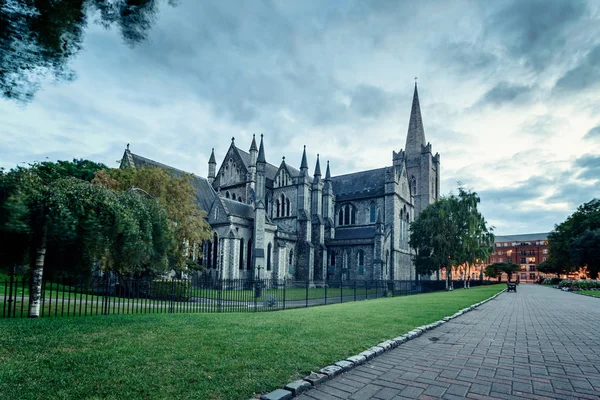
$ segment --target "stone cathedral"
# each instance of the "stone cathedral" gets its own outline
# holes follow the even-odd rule
[[[214,231],[213,240],[202,244],[202,254],[197,260],[211,276],[223,279],[249,278],[253,276],[275,279],[293,279],[306,281],[383,279],[402,280],[416,279],[408,242],[409,224],[422,209],[439,198],[440,172],[440,155],[432,153],[432,146],[425,139],[417,88],[415,84],[405,148],[392,154],[391,166],[343,175],[334,175],[335,167],[327,162],[323,176],[319,154],[311,175],[305,148],[298,169],[283,158],[279,166],[267,162],[266,143],[262,135],[258,147],[254,136],[247,152],[237,147],[234,138],[219,166],[213,150],[209,160],[207,178],[192,176],[199,207],[206,211],[208,221]],[[166,168],[175,175],[181,175],[181,171],[133,153],[127,148],[122,158],[121,167],[143,168],[152,166]]]

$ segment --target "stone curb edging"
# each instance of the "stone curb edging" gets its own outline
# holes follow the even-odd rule
[[[356,355],[347,358],[320,369],[318,373],[313,372],[303,379],[291,382],[285,385],[283,389],[277,389],[260,397],[261,400],[286,400],[291,399],[308,390],[324,382],[371,360],[379,355],[391,350],[408,341],[420,336],[425,332],[433,329],[478,307],[483,304],[494,299],[507,290],[503,290],[489,298],[465,308],[450,316],[445,317],[440,320],[433,323],[415,328],[407,333],[393,339],[382,342]]]

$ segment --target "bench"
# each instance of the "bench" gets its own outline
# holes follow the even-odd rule
[[[507,292],[508,292],[512,291],[516,293],[516,283],[507,282]]]

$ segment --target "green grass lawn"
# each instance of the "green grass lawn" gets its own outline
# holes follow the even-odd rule
[[[588,290],[581,290],[576,292],[577,293],[583,294],[596,297],[600,297],[600,291]]]
[[[268,313],[111,315],[76,319],[17,319],[0,321],[0,398],[5,399],[135,399],[139,398],[246,399],[258,392],[272,390],[331,363],[355,354],[384,340],[399,336],[417,326],[430,323],[499,292],[506,285],[494,285],[470,289],[374,300]]]

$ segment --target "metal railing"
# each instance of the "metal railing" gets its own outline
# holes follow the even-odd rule
[[[124,279],[108,275],[78,283],[68,280],[42,282],[39,317],[73,317],[116,314],[181,313],[256,312],[280,310],[391,297],[402,296],[446,290],[446,281],[381,280],[331,281],[303,281],[256,279],[215,280],[206,277],[180,280]],[[3,318],[21,318],[29,316],[29,284],[26,279],[12,276],[4,282],[0,281],[0,295],[2,299],[1,314]],[[470,281],[471,287],[495,282],[477,281]],[[454,288],[463,288],[463,281],[454,281]]]

